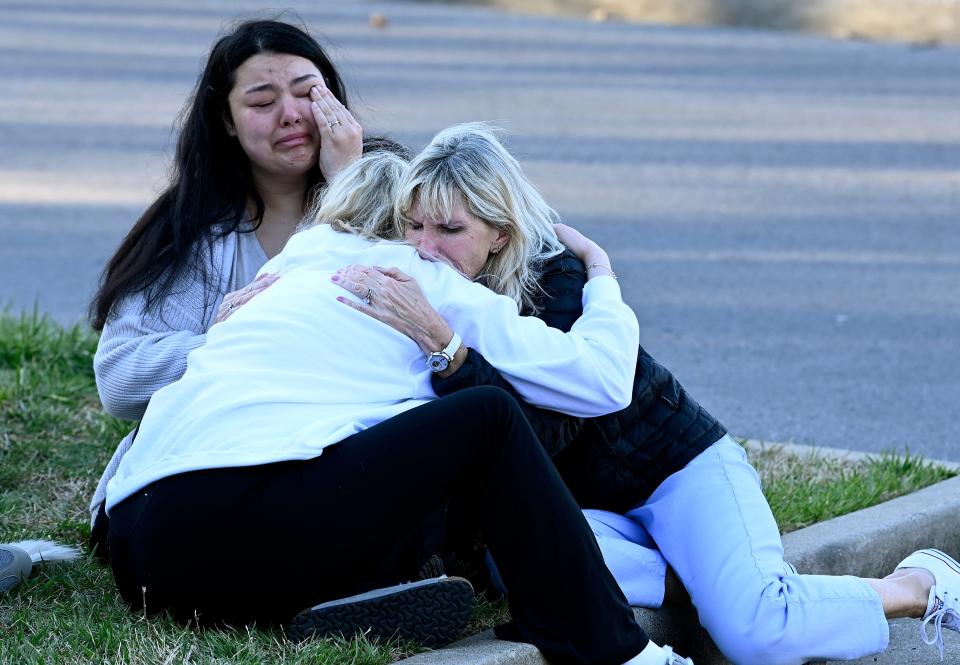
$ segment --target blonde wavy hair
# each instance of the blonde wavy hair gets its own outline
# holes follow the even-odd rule
[[[298,231],[321,224],[328,224],[337,231],[359,235],[370,240],[401,240],[396,231],[394,204],[398,195],[399,185],[408,165],[407,161],[393,151],[377,150],[366,154],[339,172],[317,198],[300,225]]]
[[[518,162],[503,146],[495,135],[496,129],[484,123],[467,123],[451,127],[438,133],[421,153],[413,159],[400,186],[396,206],[395,235],[403,237],[413,206],[417,205],[423,215],[431,219],[449,219],[457,201],[469,212],[497,230],[506,232],[508,240],[499,253],[491,253],[476,280],[496,292],[511,297],[522,311],[534,311],[542,265],[545,260],[562,252],[564,248],[557,238],[553,225],[559,218],[524,174]]]

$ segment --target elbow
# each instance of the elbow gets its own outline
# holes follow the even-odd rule
[[[133,403],[116,400],[107,401],[101,400],[105,410],[109,415],[122,420],[136,421],[141,419],[146,409],[146,404]]]
[[[632,403],[634,394],[634,386],[639,350],[639,325],[633,312],[627,309],[629,316],[624,316],[618,337],[619,343],[606,349],[605,368],[602,372],[603,376],[603,384],[610,407],[606,413],[612,413],[625,409]]]
[[[122,377],[118,377],[116,372],[104,372],[101,363],[94,362],[94,371],[99,398],[104,409],[110,416],[125,420],[139,420],[145,412],[148,400],[142,398],[133,381],[127,381]]]
[[[639,353],[639,342],[637,333],[636,340],[630,339],[621,356],[612,362],[611,368],[608,374],[608,388],[609,398],[613,405],[609,412],[615,412],[626,408],[633,402],[637,362]]]
[[[636,352],[632,358],[624,358],[617,362],[606,375],[607,381],[605,385],[604,398],[606,402],[606,409],[603,415],[620,411],[628,407],[633,402],[636,359]]]
[[[610,386],[609,390],[606,396],[607,401],[603,415],[620,411],[628,407],[632,403],[633,395],[632,374],[628,377],[624,377],[620,378]]]
[[[584,417],[597,417],[620,411],[626,408],[633,402],[635,371],[638,346],[635,346],[632,355],[628,353],[606,357],[605,362],[594,368],[590,381],[580,382],[580,394],[584,399],[583,412],[575,414]]]
[[[615,396],[615,405],[611,412],[614,412],[622,410],[626,408],[632,403],[633,395],[632,385],[628,385],[626,391],[618,392]]]
[[[114,386],[108,390],[104,390],[98,382],[98,391],[101,403],[105,411],[113,417],[125,420],[139,420],[143,415],[146,409],[147,402],[129,398],[124,396],[125,391]]]
[[[623,390],[624,386],[621,382],[608,380],[601,383],[596,392],[589,396],[582,394],[585,399],[576,410],[570,408],[567,412],[580,417],[591,418],[599,417],[620,411],[628,407],[632,401],[632,386],[627,386],[627,391]]]

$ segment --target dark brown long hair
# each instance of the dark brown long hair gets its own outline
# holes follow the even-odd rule
[[[260,225],[264,212],[264,203],[253,182],[249,160],[236,139],[227,134],[223,120],[231,116],[227,98],[234,84],[236,70],[250,57],[262,53],[288,54],[303,57],[316,65],[332,93],[346,106],[347,100],[342,80],[322,47],[305,31],[287,23],[271,20],[244,21],[214,44],[193,94],[181,114],[181,121],[170,185],[136,222],[104,269],[99,288],[90,306],[91,323],[94,328],[101,331],[116,302],[131,293],[146,292],[145,313],[160,306],[178,278],[189,270],[198,271],[196,277],[208,282],[220,277],[210,273],[201,257],[215,237],[233,232],[248,218],[248,201],[254,205],[253,227]],[[308,186],[316,186],[323,179],[316,165],[308,175]]]

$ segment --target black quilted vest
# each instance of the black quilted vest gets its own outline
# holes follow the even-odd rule
[[[643,501],[671,474],[679,470],[726,433],[725,428],[693,399],[667,369],[658,363],[641,347],[634,382],[633,400],[626,409],[609,415],[585,420],[583,427],[567,447],[554,457],[555,464],[581,506],[623,512]]]
[[[684,467],[687,463],[726,433],[725,428],[693,399],[667,369],[658,363],[640,347],[635,377],[632,403],[622,411],[596,418],[582,419],[532,407],[520,401],[527,418],[581,506],[622,512],[646,500],[666,477]],[[545,263],[540,283],[543,290],[536,315],[553,327],[567,331],[582,312],[581,295],[586,278],[583,264],[569,251]],[[470,386],[497,385],[517,396],[510,385],[472,348],[466,362],[453,376],[444,379],[434,378],[433,385],[438,395],[445,395]]]

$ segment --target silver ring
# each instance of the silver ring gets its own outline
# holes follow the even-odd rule
[[[341,122],[338,118],[336,121],[330,122],[327,123],[328,129],[332,129],[335,125],[337,125],[341,124]]]
[[[367,291],[365,295],[362,300],[364,304],[369,305],[371,304],[372,297],[375,293],[373,289],[368,287]]]
[[[238,305],[234,302],[230,302],[232,303],[229,303],[227,308],[229,312],[230,311],[234,310],[237,306]]]

